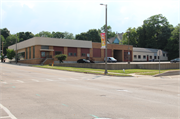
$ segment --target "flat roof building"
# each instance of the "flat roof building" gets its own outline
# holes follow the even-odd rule
[[[95,62],[100,62],[104,61],[105,53],[105,49],[101,49],[101,43],[97,43],[90,41],[79,40],[65,39],[54,38],[42,37],[33,37],[33,38],[17,43],[17,51],[20,58],[19,62],[23,63],[34,64],[39,64],[43,63],[44,64],[48,64],[54,62],[54,63],[58,63],[58,61],[55,57],[55,55],[60,54],[66,54],[68,59],[64,62],[75,62],[79,59],[83,59],[87,58],[87,56],[94,59]],[[109,57],[113,57],[120,61],[125,62],[123,61],[128,61],[128,45],[108,44],[107,45],[107,56]],[[133,46],[129,44],[130,57],[130,61],[132,61],[132,54]],[[15,44],[8,47],[9,49],[13,49],[16,50],[16,44]]]

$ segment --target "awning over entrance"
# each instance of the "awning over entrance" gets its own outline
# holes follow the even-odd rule
[[[54,51],[54,49],[40,49],[40,51]]]

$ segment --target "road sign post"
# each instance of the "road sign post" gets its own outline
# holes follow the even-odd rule
[[[162,50],[158,50],[157,53],[157,54],[159,57],[159,75],[160,73],[160,57],[162,54]]]

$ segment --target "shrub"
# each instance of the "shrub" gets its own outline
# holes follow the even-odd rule
[[[60,61],[58,62],[62,63],[64,62],[62,61],[67,59],[67,55],[61,54],[57,55],[54,56]]]
[[[7,58],[11,60],[13,59],[16,54],[14,50],[12,49],[8,49],[6,50],[7,52]]]

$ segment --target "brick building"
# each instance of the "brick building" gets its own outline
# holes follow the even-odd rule
[[[54,38],[42,37],[34,37],[32,38],[19,43],[17,43],[17,50],[19,57],[20,55],[20,61],[18,61],[22,63],[35,64],[40,64],[43,62],[44,64],[48,64],[53,62],[54,60],[54,63],[58,63],[58,61],[54,56],[57,54],[66,54],[68,59],[64,62],[75,62],[79,59],[84,59],[88,56],[96,61],[94,62],[100,62],[104,61],[105,53],[105,49],[101,49],[101,43],[97,43],[90,41],[77,40],[65,39]],[[107,47],[107,56],[116,58],[117,60],[122,62],[127,61],[128,61],[128,45],[108,44]],[[132,55],[133,46],[129,45],[130,57],[131,62],[133,53]],[[16,44],[15,44],[8,47],[9,49],[13,49],[16,50]]]

